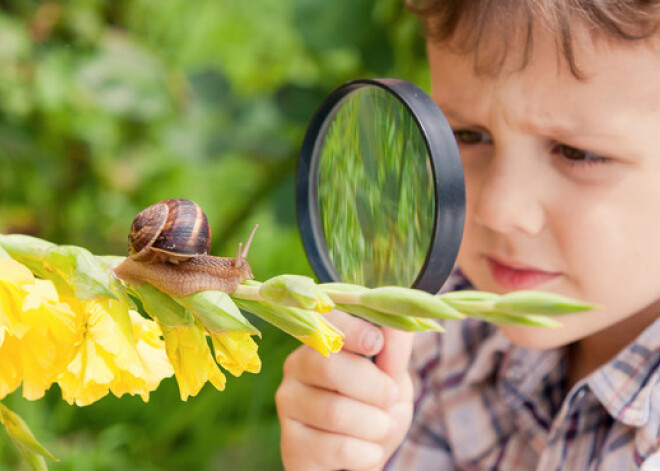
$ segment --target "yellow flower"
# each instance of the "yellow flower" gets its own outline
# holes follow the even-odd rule
[[[235,376],[239,376],[245,371],[252,373],[259,373],[261,368],[261,361],[258,355],[258,346],[249,333],[245,332],[227,332],[223,333],[215,333],[211,335],[216,361],[225,369]]]
[[[323,355],[327,356],[331,353],[337,353],[343,346],[342,334],[337,329],[332,326],[320,315],[316,314],[317,322],[317,328],[312,334],[296,337],[302,342],[314,348]]]
[[[54,286],[49,281],[36,279],[25,266],[9,258],[0,258],[0,399],[16,389],[23,381],[23,396],[31,400],[40,399],[55,380],[58,373],[70,361],[72,347],[80,338],[80,323],[75,314],[67,304],[60,302]]]
[[[69,403],[75,403],[80,406],[91,404],[111,392],[118,397],[126,393],[134,395],[139,394],[146,402],[149,397],[149,392],[155,390],[162,379],[172,375],[172,368],[167,364],[163,342],[158,339],[158,326],[152,321],[140,317],[138,313],[131,312],[125,304],[111,299],[97,299],[81,301],[69,298],[69,303],[84,320],[85,324],[82,341],[75,350],[75,356],[58,378],[63,397]]]
[[[146,319],[134,311],[129,311],[133,325],[133,335],[135,339],[138,352],[146,371],[146,375],[142,379],[146,380],[147,391],[152,391],[156,389],[163,378],[168,378],[174,374],[174,370],[172,366],[165,350],[165,343],[162,338],[162,334],[156,322]],[[146,402],[149,398],[149,394],[142,393],[142,397]],[[113,390],[114,395],[118,393]]]
[[[16,351],[17,349],[17,344],[12,344],[8,346],[4,344],[7,343],[3,341],[3,346],[0,350],[0,398],[4,398],[8,394],[18,388],[22,380],[22,375],[19,366],[15,360],[21,353]]]
[[[208,380],[219,390],[224,390],[226,379],[213,358],[207,343],[205,330],[195,324],[190,326],[172,327],[161,325],[167,353],[174,370],[179,387],[181,400],[186,401],[189,396],[195,396]]]

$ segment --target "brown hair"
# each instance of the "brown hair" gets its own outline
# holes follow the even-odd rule
[[[521,69],[527,64],[532,50],[532,33],[535,26],[541,25],[556,38],[557,47],[567,62],[573,75],[580,78],[580,73],[573,50],[573,36],[572,27],[577,23],[586,24],[592,33],[616,40],[639,40],[651,37],[656,32],[660,18],[660,0],[408,0],[408,7],[422,19],[428,39],[449,44],[460,52],[474,54],[476,70],[480,72],[497,73],[504,64],[509,45],[515,42],[524,45]]]

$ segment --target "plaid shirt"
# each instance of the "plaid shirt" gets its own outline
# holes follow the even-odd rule
[[[415,416],[407,438],[389,463],[387,470],[482,470],[527,471],[583,470],[622,471],[636,469],[660,471],[660,319],[650,326],[632,343],[609,362],[567,390],[565,350],[529,350],[513,345],[493,325],[469,319],[445,322],[445,334],[427,333],[418,334],[412,360],[416,389]],[[457,271],[448,282],[449,290],[470,288]]]

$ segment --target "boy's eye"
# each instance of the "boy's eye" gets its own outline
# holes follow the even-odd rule
[[[601,162],[607,160],[606,158],[593,152],[584,150],[563,144],[555,145],[554,151],[572,163],[578,163],[582,162],[587,163]]]
[[[491,138],[486,134],[480,132],[469,130],[457,130],[453,132],[456,139],[459,144],[476,144],[484,142],[492,142]]]

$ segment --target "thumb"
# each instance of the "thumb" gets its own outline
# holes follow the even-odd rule
[[[384,339],[383,349],[375,356],[375,362],[379,369],[380,369],[398,382],[407,373],[412,349],[414,334],[409,332],[405,332],[394,329],[383,327],[382,331]]]

